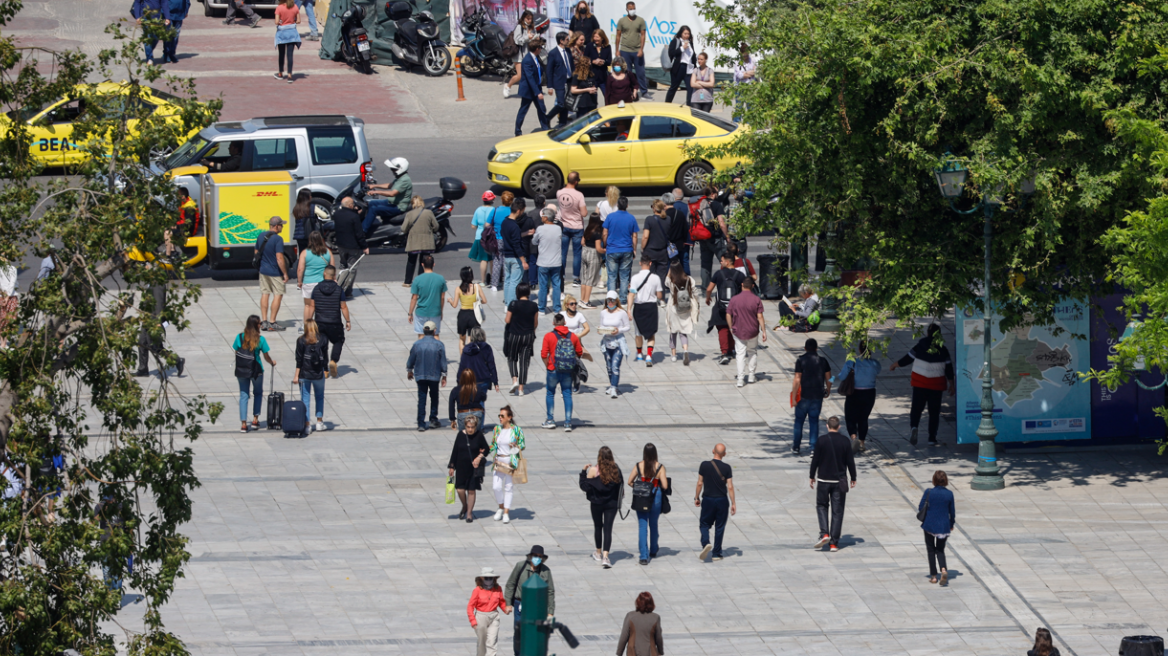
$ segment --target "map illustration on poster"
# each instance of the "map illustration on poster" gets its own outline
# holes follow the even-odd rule
[[[991,340],[991,375],[994,404],[994,421],[999,433],[997,442],[1009,442],[1087,439],[1091,437],[1090,386],[1080,381],[1079,374],[1090,370],[1090,353],[1088,339],[1075,338],[1075,334],[1089,338],[1090,323],[1087,309],[1072,301],[1055,308],[1056,326],[1024,326],[1002,333],[995,324]],[[958,424],[958,443],[977,443],[976,431],[981,418],[980,404],[984,371],[984,322],[980,311],[958,308],[956,357]]]

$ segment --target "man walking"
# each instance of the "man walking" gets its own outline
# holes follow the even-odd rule
[[[314,317],[320,331],[326,336],[331,348],[330,360],[328,364],[329,372],[334,379],[338,377],[337,365],[345,340],[345,331],[351,330],[351,321],[347,305],[343,297],[343,291],[335,281],[336,275],[336,268],[328,264],[323,271],[324,280],[316,285],[313,290],[311,299],[314,304]],[[342,326],[342,316],[344,321]]]
[[[837,552],[842,526],[847,490],[856,486],[857,473],[850,441],[847,437],[839,433],[840,419],[834,416],[827,420],[828,434],[814,446],[810,469],[810,487],[816,490],[816,502],[820,536],[814,548],[821,548],[830,542],[830,552]],[[847,484],[850,474],[850,488]],[[830,507],[830,525],[829,520],[829,503]]]
[[[165,322],[161,321],[165,308],[165,298],[167,285],[151,285],[149,292],[152,297],[153,303],[150,311],[154,318],[160,322],[159,329],[160,333],[157,337],[151,335],[144,323],[140,329],[138,345],[138,369],[135,375],[139,377],[149,376],[149,354],[153,353],[159,360],[159,373],[161,378],[165,379],[167,375],[166,359],[171,352],[164,348],[163,343],[165,336]],[[182,377],[185,367],[185,358],[178,357],[176,363],[177,375]],[[143,301],[147,300],[144,295]]]
[[[605,243],[608,276],[607,287],[608,291],[617,291],[621,299],[627,297],[634,258],[636,254],[637,240],[635,236],[640,229],[634,216],[627,211],[628,199],[622,196],[618,200],[618,209],[610,213],[603,221],[603,239]]]
[[[669,206],[666,210],[665,215],[668,221],[669,241],[677,250],[683,269],[687,275],[690,275],[690,250],[693,244],[689,231],[690,226],[688,204],[684,202],[683,191],[679,188],[675,188],[671,194],[663,195],[662,199]]]
[[[161,21],[163,25],[168,27],[171,25],[170,0],[134,0],[131,9],[131,16],[136,19],[136,24],[141,25],[144,20],[154,20]],[[144,42],[146,64],[154,64],[153,54],[158,40],[147,35],[147,39]],[[164,44],[164,62],[166,61]]]
[[[663,299],[663,286],[660,278],[650,271],[651,262],[646,255],[642,255],[640,265],[642,270],[630,280],[631,289],[628,294],[627,300],[630,316],[637,328],[635,361],[644,361],[647,367],[653,367],[653,354],[658,323],[658,305]],[[642,354],[642,343],[647,341],[647,355]]]
[[[407,361],[407,379],[416,381],[418,390],[417,422],[419,431],[441,427],[438,421],[439,385],[445,387],[447,380],[446,370],[448,365],[444,344],[435,338],[436,324],[432,321],[426,321],[422,327],[422,336],[412,345]],[[429,424],[426,423],[426,400],[428,394],[430,401]]]
[[[943,392],[948,388],[951,397],[956,391],[953,366],[949,352],[940,335],[941,329],[938,324],[931,324],[926,335],[902,358],[890,366],[890,370],[912,364],[911,384],[913,393],[910,410],[910,444],[915,446],[918,441],[918,430],[921,417],[926,406],[929,412],[928,439],[929,444],[936,444],[943,397]]]
[[[229,26],[234,21],[237,12],[242,13],[244,18],[249,22],[249,26],[253,28],[257,28],[260,22],[260,18],[251,7],[243,0],[227,0],[226,19],[222,23]]]
[[[319,41],[320,39],[318,24],[315,14],[315,6],[316,0],[296,0],[297,7],[301,8],[302,12],[307,15],[310,28],[310,33],[307,40],[314,41]]]
[[[573,286],[579,287],[582,258],[582,239],[584,224],[584,218],[588,213],[584,195],[578,189],[580,177],[577,171],[570,171],[566,180],[566,186],[557,192],[556,199],[559,209],[559,216],[563,229],[561,253],[562,262],[560,267],[561,279],[567,279],[565,274],[568,248],[571,243],[573,254]]]
[[[530,107],[534,103],[541,131],[550,129],[547,112],[544,103],[544,95],[542,91],[543,71],[539,55],[544,42],[542,38],[536,37],[528,42],[529,52],[522,61],[521,72],[518,94],[521,99],[521,104],[516,117],[515,130],[515,136],[521,136],[523,124]]]
[[[369,251],[364,231],[361,226],[361,217],[357,212],[352,197],[346,196],[341,202],[342,208],[334,214],[334,236],[339,254],[339,258],[342,269],[347,269],[353,266],[362,255],[368,255]],[[355,274],[351,271],[345,282],[344,291],[347,296],[352,297],[352,289],[355,282]]]
[[[578,337],[567,328],[565,317],[557,312],[553,320],[554,329],[546,334],[542,344],[541,355],[547,369],[546,392],[546,420],[542,427],[549,430],[557,427],[554,419],[555,389],[559,385],[565,408],[565,432],[573,431],[572,418],[573,403],[572,396],[572,389],[576,368],[580,358],[583,354],[583,347]]]
[[[549,123],[552,117],[558,116],[558,127],[567,124],[569,110],[566,104],[567,94],[567,84],[573,73],[572,57],[565,47],[569,34],[561,31],[556,34],[556,47],[549,52],[547,60],[549,93],[554,95],[555,104],[548,115]]]
[[[707,332],[713,329],[717,329],[721,354],[718,363],[724,365],[729,363],[734,344],[727,317],[727,309],[731,300],[741,292],[746,275],[734,267],[734,256],[728,252],[724,252],[721,257],[721,269],[713,275],[706,288],[706,304],[711,305],[715,291],[717,303],[713,306],[708,324]]]
[[[289,277],[284,252],[284,241],[280,233],[284,222],[280,216],[272,216],[269,221],[269,230],[258,237],[255,249],[256,253],[261,255],[259,274],[261,321],[261,331],[284,331],[286,327],[280,326],[277,322],[277,316]]]
[[[819,432],[818,422],[823,400],[830,395],[831,384],[829,363],[818,355],[816,339],[808,338],[805,344],[805,353],[796,360],[792,390],[798,395],[795,412],[794,434],[792,452],[799,455],[804,422],[810,419],[809,442],[812,453],[816,449]]]
[[[538,304],[540,314],[548,313],[548,295],[552,296],[550,303],[556,313],[561,312],[562,268],[561,269],[562,252],[561,245],[562,229],[554,223],[556,210],[546,206],[541,212],[542,225],[536,229],[532,243],[538,250],[537,258],[539,291]]]
[[[529,267],[522,237],[523,230],[519,223],[519,219],[523,216],[526,206],[525,200],[521,198],[515,198],[510,205],[511,212],[502,222],[500,232],[501,251],[503,256],[504,302],[505,309],[516,298],[515,290],[524,277],[524,273]]]
[[[764,343],[767,339],[763,305],[760,298],[754,293],[754,279],[744,276],[741,292],[733,297],[727,307],[726,316],[728,327],[734,339],[737,365],[736,387],[742,388],[746,383],[756,383],[757,350],[759,339]]]
[[[441,275],[433,272],[434,261],[432,254],[422,254],[421,259],[424,273],[416,277],[411,284],[411,301],[407,319],[413,324],[419,340],[424,339],[426,325],[433,326],[431,332],[435,338],[439,337],[443,308],[448,290],[447,283]]]
[[[548,558],[543,547],[539,545],[533,545],[530,551],[523,560],[516,564],[506,583],[504,590],[504,599],[510,601],[514,611],[514,635],[513,639],[515,656],[520,656],[520,651],[522,604],[522,591],[524,583],[533,575],[543,579],[547,586],[547,613],[549,617],[554,616],[555,606],[555,588],[553,576],[546,563]]]
[[[731,466],[723,462],[726,452],[725,444],[719,443],[714,446],[711,460],[703,462],[699,467],[697,485],[694,498],[695,506],[701,507],[700,518],[701,541],[702,549],[699,554],[699,560],[703,560],[712,555],[712,561],[721,561],[724,531],[730,515],[736,514],[736,505]],[[714,542],[710,544],[709,529],[714,527]]]
[[[625,59],[635,72],[641,98],[648,99],[652,97],[648,90],[645,71],[645,64],[644,49],[647,33],[647,25],[645,19],[636,15],[636,6],[634,2],[626,2],[626,14],[617,21],[616,39],[619,44],[619,55]]]
[[[170,18],[170,26],[174,33],[172,38],[163,42],[163,63],[178,63],[176,52],[180,34],[184,22],[189,12],[191,0],[166,0],[169,6]]]

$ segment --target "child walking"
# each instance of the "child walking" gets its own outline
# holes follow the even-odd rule
[[[478,639],[477,656],[497,656],[498,633],[501,622],[499,615],[499,608],[505,615],[510,613],[505,601],[502,588],[497,584],[498,577],[491,567],[483,567],[480,574],[475,580],[476,586],[472,593],[467,607],[467,611],[471,626],[475,629]]]

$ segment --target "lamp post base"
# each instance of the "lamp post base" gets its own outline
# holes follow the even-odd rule
[[[993,475],[975,475],[972,480],[971,487],[974,490],[999,490],[1004,489],[1005,483],[1004,478],[998,473]]]

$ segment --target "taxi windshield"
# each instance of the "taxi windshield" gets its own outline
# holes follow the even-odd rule
[[[550,138],[558,142],[562,142],[599,118],[598,111],[594,110],[587,114],[578,118],[565,126],[551,131],[547,134]]]

